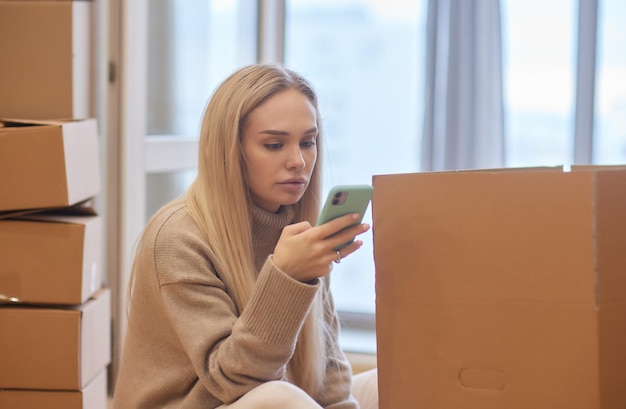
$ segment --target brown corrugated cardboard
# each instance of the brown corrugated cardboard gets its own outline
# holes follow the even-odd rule
[[[18,219],[0,220],[0,302],[12,302],[58,304],[81,304],[102,287],[103,276],[101,243],[103,232],[102,219],[98,216],[67,216],[51,214],[31,214]]]
[[[77,121],[28,121],[4,120],[5,127],[0,127],[0,211],[63,207],[73,205],[97,195],[100,190],[100,177],[98,149],[97,124],[95,118]]]
[[[0,390],[0,408],[23,409],[107,409],[107,381],[106,370],[102,370],[85,388],[79,391],[65,391],[61,390],[57,391],[29,390]]]
[[[60,308],[8,305],[0,306],[0,362],[0,389],[67,390],[82,390],[103,369],[109,364],[111,352],[110,335],[110,290],[101,288],[90,300],[80,306]]]
[[[71,118],[78,119],[93,117],[93,2],[79,1],[0,1],[0,49],[2,53],[0,64],[0,117],[11,117],[45,119]]]
[[[626,401],[626,290],[626,170],[584,166],[565,173],[558,169],[424,173],[374,176],[373,228],[376,275],[377,348],[381,409],[409,408],[522,409],[622,409]]]

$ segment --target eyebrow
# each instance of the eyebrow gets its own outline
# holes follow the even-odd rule
[[[275,130],[271,129],[267,129],[267,130],[260,131],[259,134],[266,134],[276,136],[289,136],[289,133],[285,131]],[[306,135],[319,132],[317,127],[314,127],[306,131],[302,134]]]

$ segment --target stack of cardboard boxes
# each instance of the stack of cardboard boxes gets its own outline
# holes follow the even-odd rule
[[[107,369],[111,354],[110,327],[111,293],[104,285],[102,240],[104,229],[101,217],[92,209],[92,200],[101,192],[97,124],[93,114],[93,2],[62,0],[0,1],[0,173],[0,407],[84,409],[104,409],[107,405]]]

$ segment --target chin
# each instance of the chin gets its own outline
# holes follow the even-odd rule
[[[281,206],[288,206],[296,204],[303,198],[303,194],[297,194],[283,195],[271,198],[267,198],[263,200],[259,197],[254,201],[256,205],[266,210],[275,212],[279,210]]]
[[[285,201],[284,205],[292,205],[296,204],[302,199],[303,195],[304,194],[300,194],[296,196],[292,196],[286,200]]]

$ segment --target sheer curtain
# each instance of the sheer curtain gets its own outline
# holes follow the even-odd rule
[[[499,0],[430,0],[428,8],[426,64],[425,109],[422,155],[422,170],[440,170],[502,167],[504,163],[503,106],[500,13]]]

